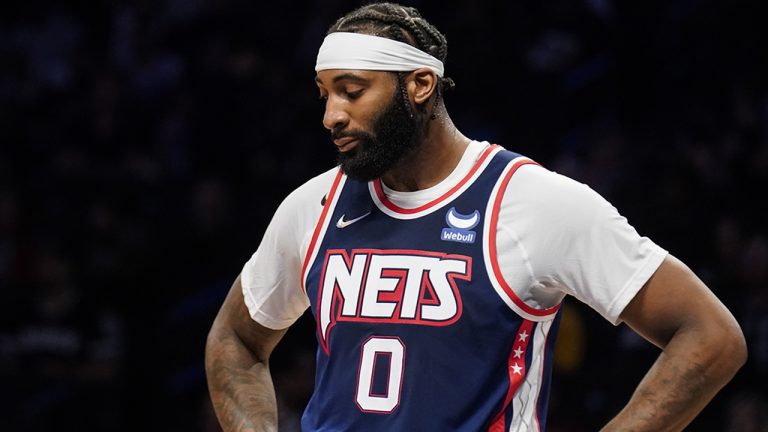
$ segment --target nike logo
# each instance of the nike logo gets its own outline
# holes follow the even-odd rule
[[[372,213],[370,211],[356,218],[349,220],[344,220],[345,216],[346,215],[342,215],[339,219],[336,224],[337,228],[341,229],[346,227],[366,217]]]

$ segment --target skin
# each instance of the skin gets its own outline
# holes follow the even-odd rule
[[[220,309],[207,338],[205,357],[205,365],[209,391],[217,417],[224,431],[255,432],[277,431],[277,409],[274,388],[269,370],[269,355],[288,329],[274,330],[262,326],[250,318],[244,301],[240,279],[238,276]]]
[[[662,349],[662,353],[640,383],[625,408],[601,430],[606,431],[682,431],[728,381],[746,361],[747,353],[746,343],[741,330],[734,317],[697,276],[683,262],[669,255],[662,264],[621,314],[623,321],[644,338]]]
[[[622,320],[643,337],[663,350],[623,410],[601,430],[606,431],[678,431],[683,429],[733,376],[746,360],[746,344],[740,328],[732,315],[691,270],[676,258],[669,255],[621,314]],[[209,333],[206,348],[206,371],[210,393],[217,416],[225,431],[277,431],[277,412],[274,388],[269,372],[269,356],[286,331],[266,328],[251,319],[243,302],[242,287],[238,277],[224,302]],[[435,103],[437,77],[428,69],[419,69],[407,75],[406,84],[409,101],[423,129],[420,137],[422,144],[415,153],[382,176],[382,181],[396,191],[412,191],[431,187],[447,177],[457,164],[470,140],[461,134],[450,119],[442,102]],[[321,96],[327,102],[322,124],[330,131],[368,130],[372,121],[397,90],[396,80],[392,74],[372,71],[329,70],[318,72],[316,80]],[[428,119],[433,112],[437,119]]]
[[[448,115],[442,103],[434,104],[436,93],[437,77],[429,68],[422,68],[411,72],[406,79],[406,88],[411,105],[423,127],[420,137],[421,143],[417,152],[383,175],[381,179],[390,188],[400,191],[414,191],[431,187],[447,177],[460,160],[470,140],[459,132]],[[320,94],[326,101],[326,108],[323,118],[323,125],[330,131],[350,129],[370,130],[369,126],[397,90],[397,82],[394,74],[372,71],[326,70],[318,73],[316,79]],[[429,115],[434,111],[437,118],[433,121],[429,121]]]

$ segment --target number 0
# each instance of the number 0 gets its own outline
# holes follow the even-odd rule
[[[393,337],[371,337],[363,343],[357,383],[356,402],[362,411],[380,413],[392,413],[400,403],[401,386],[403,377],[405,346],[399,338]],[[389,363],[386,391],[382,394],[373,394],[373,380],[376,369],[387,366],[385,361],[388,357]]]

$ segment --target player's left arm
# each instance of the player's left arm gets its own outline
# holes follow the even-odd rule
[[[679,431],[691,422],[746,361],[747,355],[746,343],[740,327],[731,313],[693,272],[681,261],[668,255],[655,273],[622,312],[621,319],[639,334],[662,349],[662,353],[638,386],[627,405],[604,427],[602,431]]]

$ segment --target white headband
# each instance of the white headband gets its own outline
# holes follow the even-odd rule
[[[444,65],[440,60],[410,45],[387,38],[356,33],[342,32],[335,32],[326,36],[319,50],[315,68],[316,72],[329,69],[349,69],[387,71],[411,71],[423,67],[431,68],[440,78],[444,74]]]

